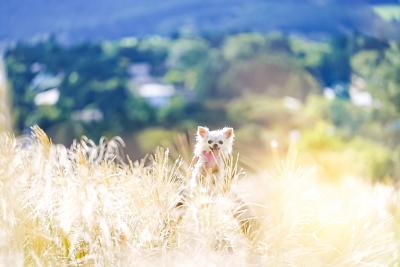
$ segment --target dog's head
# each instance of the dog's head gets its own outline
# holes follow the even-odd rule
[[[197,130],[196,138],[197,142],[195,150],[195,154],[199,154],[205,151],[211,151],[215,154],[221,152],[225,155],[231,154],[232,150],[234,138],[234,132],[233,128],[226,127],[219,130],[215,130],[211,131],[206,127],[199,126]]]

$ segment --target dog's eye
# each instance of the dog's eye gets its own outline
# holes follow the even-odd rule
[[[224,141],[219,141],[219,145],[220,143],[222,146],[223,142]]]
[[[212,140],[210,140],[209,139],[208,144],[211,144],[212,142]]]

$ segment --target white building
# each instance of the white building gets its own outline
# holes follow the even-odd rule
[[[360,77],[356,77],[352,79],[352,84],[351,84],[349,92],[351,100],[352,103],[357,106],[370,107],[372,107],[374,103],[373,99],[371,95],[366,89],[366,84],[365,80]]]
[[[45,105],[55,105],[58,101],[60,96],[60,92],[58,88],[54,88],[49,90],[41,92],[36,95],[34,99],[34,102],[36,106]]]
[[[43,91],[49,89],[58,87],[61,83],[64,75],[60,74],[54,75],[49,73],[43,72],[39,72],[34,78],[31,82],[31,87],[36,91]]]
[[[128,68],[128,72],[130,76],[131,83],[135,85],[140,85],[153,82],[154,79],[150,74],[151,65],[147,63],[134,63],[136,64],[131,64]]]
[[[73,120],[77,121],[86,122],[84,123],[97,122],[102,121],[104,117],[103,113],[101,110],[94,108],[86,108],[86,109],[78,111],[73,112],[71,117],[72,117]]]
[[[130,83],[132,84],[132,88],[137,92],[139,96],[143,97],[148,103],[155,107],[160,107],[166,105],[170,100],[176,93],[176,90],[174,86],[165,84],[161,82],[150,74],[151,66],[147,63],[136,63],[132,64],[128,67],[128,71],[130,76]]]
[[[145,99],[152,105],[156,107],[165,106],[176,93],[176,91],[174,87],[170,85],[163,84],[154,82],[155,83],[147,83],[140,86],[139,86],[137,90],[139,95]]]

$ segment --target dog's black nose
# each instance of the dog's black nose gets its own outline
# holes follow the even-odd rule
[[[218,144],[214,144],[213,147],[214,149],[218,148]]]

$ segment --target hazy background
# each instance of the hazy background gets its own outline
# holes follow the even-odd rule
[[[17,135],[29,133],[31,125],[38,124],[57,142],[69,145],[73,139],[85,135],[96,140],[103,136],[122,136],[127,144],[126,152],[136,159],[160,145],[172,147],[192,140],[197,124],[220,128],[228,125],[236,128],[237,150],[247,168],[256,170],[259,163],[284,154],[291,144],[300,152],[300,160],[317,165],[331,179],[345,175],[354,175],[374,180],[397,180],[400,175],[400,1],[331,1],[327,0],[215,1],[176,0],[168,1],[89,0],[85,1],[25,0],[15,1],[5,0],[0,2],[0,45],[2,52],[0,83],[0,130],[11,129]]]

